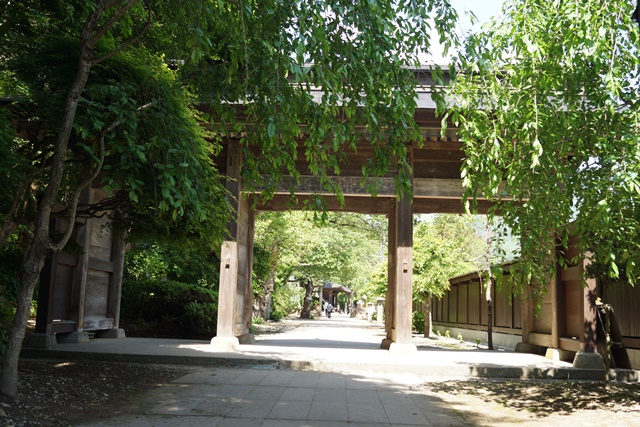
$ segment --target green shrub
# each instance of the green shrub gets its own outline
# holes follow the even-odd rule
[[[123,322],[134,321],[141,325],[145,325],[144,331],[134,331],[130,334],[160,337],[168,337],[202,339],[211,338],[215,332],[217,313],[217,293],[201,285],[167,280],[163,281],[143,280],[125,282],[123,287],[122,298],[122,311]]]
[[[303,293],[302,288],[296,284],[282,283],[277,281],[274,291],[271,297],[271,306],[270,319],[276,321],[286,317],[295,312],[301,307],[299,302]]]
[[[424,313],[415,311],[412,314],[412,322],[413,330],[420,334],[424,334],[424,327],[425,317]]]
[[[185,318],[184,320],[189,329],[193,331],[196,337],[212,338],[216,333],[217,321],[217,303],[212,303],[190,302],[185,305]]]
[[[273,304],[270,313],[270,320],[277,321],[288,316],[288,314],[284,307],[283,307],[278,304]]]

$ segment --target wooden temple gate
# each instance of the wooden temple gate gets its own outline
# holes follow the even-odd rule
[[[464,213],[461,197],[463,192],[460,174],[463,151],[454,128],[448,129],[445,136],[441,136],[441,119],[435,116],[435,105],[428,91],[421,91],[415,118],[421,130],[423,140],[421,144],[408,144],[408,160],[413,172],[411,179],[413,195],[398,198],[395,183],[398,170],[392,170],[384,177],[376,178],[381,185],[376,197],[372,197],[361,184],[362,165],[373,156],[373,149],[365,142],[355,151],[347,151],[340,175],[331,178],[341,187],[344,197],[344,206],[340,206],[335,196],[326,192],[317,178],[313,177],[305,160],[304,147],[300,143],[296,166],[301,175],[299,185],[282,185],[271,200],[262,202],[243,191],[241,178],[242,156],[238,138],[231,135],[226,139],[223,149],[216,160],[220,173],[228,178],[226,187],[230,195],[229,201],[236,210],[235,218],[227,226],[231,238],[222,245],[217,333],[211,344],[222,349],[236,348],[239,344],[254,342],[254,337],[250,332],[252,309],[251,277],[254,221],[256,211],[286,211],[291,209],[291,190],[296,194],[294,209],[301,209],[311,196],[321,194],[326,198],[328,209],[369,214],[382,214],[387,216],[389,223],[388,248],[388,288],[385,309],[385,336],[380,347],[399,353],[416,351],[416,347],[411,343],[412,329],[412,251],[413,215],[435,213]],[[485,213],[491,202],[478,200],[478,210]],[[429,74],[417,74],[424,84],[428,84]],[[292,184],[293,179],[283,180]]]
[[[408,159],[413,171],[412,181],[413,197],[398,198],[394,181],[397,171],[390,170],[386,177],[375,178],[380,185],[377,197],[372,197],[361,184],[361,169],[364,162],[373,157],[373,149],[365,142],[354,152],[347,153],[340,175],[333,178],[343,191],[344,205],[340,207],[335,195],[326,193],[305,162],[304,148],[300,144],[297,168],[301,175],[300,184],[293,187],[299,210],[310,195],[324,194],[329,210],[386,215],[389,221],[389,277],[385,321],[386,336],[381,347],[399,351],[412,351],[416,349],[411,343],[412,255],[413,213],[463,213],[460,168],[463,154],[462,145],[457,139],[455,128],[451,127],[441,137],[441,119],[435,116],[435,105],[427,88],[433,84],[428,70],[416,70],[415,74],[423,88],[419,87],[415,118],[421,130],[423,142],[419,146],[408,143]],[[96,219],[76,223],[76,241],[84,250],[82,255],[60,254],[53,258],[43,273],[36,338],[41,340],[35,346],[46,346],[55,342],[55,335],[72,340],[87,340],[87,331],[122,337],[125,332],[118,328],[124,245],[113,240],[110,235],[98,234],[102,224]],[[256,211],[289,211],[291,185],[283,185],[269,202],[255,204],[253,195],[244,192],[241,179],[242,153],[239,143],[240,136],[231,134],[224,140],[223,149],[215,159],[220,174],[226,177],[226,187],[235,216],[227,225],[229,240],[222,244],[217,336],[211,341],[215,345],[226,348],[254,341],[251,332],[252,291],[251,287],[254,221]],[[479,200],[478,211],[486,210],[490,204],[485,200]],[[98,197],[99,189],[92,189],[91,197]]]

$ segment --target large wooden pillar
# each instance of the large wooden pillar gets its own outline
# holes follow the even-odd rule
[[[417,351],[416,346],[411,343],[412,333],[412,263],[413,221],[413,201],[411,195],[405,193],[401,197],[397,197],[389,217],[389,272],[387,302],[387,310],[391,316],[386,322],[387,337],[382,341],[381,348],[389,348],[389,352],[400,353],[411,353]],[[409,164],[413,165],[412,147],[408,146],[408,156]]]
[[[228,194],[228,201],[233,211],[232,218],[227,224],[228,240],[222,244],[218,308],[217,333],[210,343],[216,347],[227,350],[236,348],[239,343],[254,343],[254,337],[250,332],[252,299],[251,280],[254,214],[248,201],[242,199],[242,188],[240,176],[242,156],[238,142],[230,141],[228,149],[226,174],[227,176],[226,187]]]
[[[391,343],[395,341],[395,316],[396,294],[396,284],[397,277],[395,273],[396,265],[397,229],[397,216],[396,207],[397,203],[393,199],[388,217],[388,285],[384,310],[385,310],[385,329],[386,335],[381,344],[381,348],[389,350]]]
[[[417,351],[416,346],[411,343],[412,333],[412,248],[413,218],[412,201],[410,196],[406,195],[398,200],[396,206],[396,220],[397,234],[395,268],[390,274],[395,274],[396,287],[395,292],[394,325],[395,337],[389,348],[390,352],[409,353]]]
[[[252,300],[253,296],[252,287],[252,268],[254,225],[255,216],[248,200],[238,200],[237,225],[237,233],[236,237],[238,262],[237,266],[238,270],[237,276],[236,299],[234,334],[239,340],[240,344],[250,344],[255,342],[254,336],[250,332],[252,317]]]
[[[220,277],[218,298],[219,298],[218,306],[217,329],[216,336],[211,340],[211,344],[217,348],[225,350],[233,350],[237,348],[239,344],[239,340],[234,336],[234,312],[236,296],[238,264],[237,247],[237,243],[233,241],[225,241],[222,245],[221,254]]]

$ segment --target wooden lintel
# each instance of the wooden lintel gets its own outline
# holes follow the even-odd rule
[[[377,195],[383,197],[394,197],[396,194],[395,182],[393,177],[386,177],[368,178],[364,180],[360,177],[348,176],[343,176],[339,177],[330,177],[331,181],[340,186],[344,195],[370,196],[368,186],[375,185],[377,188]],[[463,193],[463,189],[461,184],[461,180],[453,179],[414,178],[414,197],[447,197],[460,199]],[[292,177],[285,177],[277,192],[280,194],[289,194],[292,188],[298,195],[322,194],[328,194],[318,178],[313,176],[301,176],[297,185]]]
[[[441,213],[456,214],[462,214],[466,212],[465,207],[460,197],[458,198],[431,198],[414,196],[413,203],[413,212],[416,214],[437,214]],[[493,202],[485,200],[477,200],[477,212],[481,214],[486,214],[488,210],[493,204]]]
[[[335,196],[325,196],[326,207],[328,211],[338,211],[353,212],[367,214],[388,214],[391,208],[391,204],[395,197],[385,197],[345,196],[345,204],[341,207]],[[428,198],[421,198],[417,197],[413,199],[413,212],[416,214],[434,214],[438,213],[459,214],[465,213],[465,207],[460,199]],[[290,195],[276,194],[272,199],[258,202],[254,209],[257,211],[278,211],[301,210],[306,207],[305,202],[312,200],[307,196],[301,195],[295,197],[293,202],[290,201]],[[478,213],[482,214],[486,213],[493,204],[491,201],[478,200]]]
[[[340,206],[339,202],[335,196],[326,196],[325,199],[327,210],[332,211],[340,211],[361,213],[368,214],[388,214],[392,207],[393,198],[385,198],[359,197],[351,196],[345,197],[345,201],[344,206]],[[305,202],[312,200],[307,196],[297,196],[291,201],[289,195],[278,194],[269,200],[260,202],[255,206],[255,210],[260,211],[276,211],[303,210],[306,206]]]
[[[369,187],[373,185],[377,187],[377,197],[395,197],[396,193],[394,177],[381,177],[364,179],[354,176],[337,176],[330,178],[333,183],[338,185],[345,196],[365,196],[370,197]],[[462,197],[464,190],[460,179],[427,178],[413,178],[413,198],[419,198],[423,197],[434,198],[455,199],[459,201]],[[285,177],[276,193],[289,195],[292,189],[298,195],[304,195],[319,194],[330,195],[317,177],[304,175],[300,177],[298,185],[292,177]]]

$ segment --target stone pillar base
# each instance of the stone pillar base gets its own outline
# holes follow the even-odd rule
[[[27,347],[31,348],[40,349],[51,349],[57,347],[57,340],[55,334],[41,333],[34,333],[29,336]]]
[[[58,343],[69,343],[67,344],[76,343],[88,343],[90,340],[88,332],[84,331],[76,331],[74,332],[61,334],[57,334],[57,339]]]
[[[381,343],[380,348],[385,350],[389,350],[391,345],[393,342],[392,340],[388,338],[384,338]]]
[[[241,335],[237,337],[239,344],[244,345],[256,344],[255,343],[255,338],[254,334],[249,333],[247,334]]]
[[[573,366],[577,368],[586,369],[593,369],[604,370],[605,366],[603,358],[599,353],[591,352],[580,352],[580,351],[576,353],[573,363]]]
[[[234,337],[219,337],[215,336],[217,337],[212,338],[210,345],[218,350],[225,351],[234,351],[238,350],[239,346],[239,342],[238,338]]]
[[[563,361],[571,362],[574,356],[573,352],[561,349],[553,348],[547,348],[545,355],[545,357],[552,360]]]
[[[106,330],[101,331],[97,331],[95,332],[95,336],[96,338],[100,338],[117,339],[126,338],[126,335],[124,329],[118,328]]]
[[[389,346],[389,352],[396,355],[408,355],[413,354],[417,352],[417,348],[415,344],[411,343],[405,344],[401,344],[394,342]]]

